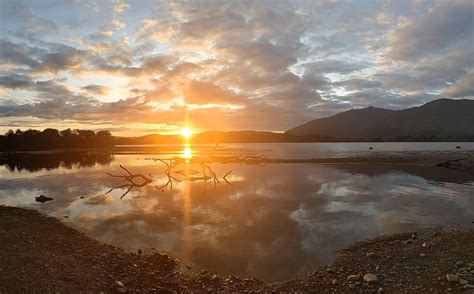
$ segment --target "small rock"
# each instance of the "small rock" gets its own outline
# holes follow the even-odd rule
[[[47,197],[43,195],[38,196],[40,197],[35,197],[36,202],[44,203],[48,201],[52,201],[53,199],[54,198]]]
[[[425,257],[427,255],[424,253],[420,253],[419,256],[421,257]]]
[[[186,265],[186,267],[189,271],[190,270],[193,268],[189,265]]]
[[[347,279],[349,281],[355,281],[359,280],[359,275],[349,275]]]
[[[352,290],[356,288],[354,284],[349,284],[349,289]]]
[[[337,285],[337,279],[332,279],[332,282],[331,280],[332,285]]]
[[[140,256],[143,252],[140,248],[137,252]]]
[[[453,274],[446,274],[446,278],[448,281],[449,282],[458,282],[459,279],[457,275]]]
[[[474,289],[474,285],[468,284],[466,285],[464,285],[463,288],[466,289]]]
[[[377,292],[378,293],[384,293],[384,289],[381,287],[380,287]]]
[[[377,276],[375,274],[369,273],[364,275],[363,280],[368,283],[375,283],[377,280]]]
[[[428,247],[428,243],[427,242],[423,242],[422,245],[423,248],[427,248]]]
[[[119,280],[115,280],[113,283],[115,287],[124,287],[124,286],[123,282]]]
[[[465,263],[462,261],[457,261],[456,264],[456,266],[461,266]]]
[[[117,280],[113,282],[113,283],[116,288],[117,292],[122,293],[126,293],[127,291],[127,289],[122,281]]]
[[[370,252],[366,254],[366,257],[372,258],[370,257],[375,257],[375,252]]]
[[[469,282],[468,281],[463,279],[459,279],[459,284],[463,285],[467,285]]]

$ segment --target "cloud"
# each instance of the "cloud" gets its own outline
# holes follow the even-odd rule
[[[193,81],[184,86],[183,95],[185,97],[186,103],[196,104],[205,103],[223,103],[223,104],[240,102],[241,100],[236,94],[230,91],[222,89],[222,88],[214,84],[206,82]]]
[[[306,70],[308,74],[318,74],[320,75],[324,73],[330,73],[349,74],[353,72],[360,71],[368,66],[361,63],[353,63],[345,61],[329,59],[326,59],[321,61],[305,64]]]
[[[31,79],[27,76],[23,75],[11,74],[13,75],[1,76],[0,77],[0,86],[11,89],[24,88],[31,87],[32,83]]]
[[[107,93],[107,91],[106,87],[100,85],[96,85],[92,84],[92,85],[85,86],[80,89],[82,89],[90,93],[90,94],[99,95],[103,95]]]
[[[16,1],[2,1],[1,4],[0,15],[0,19],[5,20],[12,20],[23,21],[28,19],[32,17],[34,13],[29,1],[20,0]]]
[[[41,64],[40,69],[45,69],[50,71],[55,72],[62,70],[71,70],[79,68],[83,63],[85,59],[86,52],[72,48],[65,48],[59,52],[53,52],[45,54],[41,59]]]
[[[455,83],[448,88],[446,90],[443,94],[443,96],[454,98],[470,98],[474,97],[474,71],[471,71],[471,72],[465,75],[465,76]]]
[[[442,52],[463,40],[467,41],[468,46],[472,46],[474,39],[474,26],[472,25],[474,20],[474,11],[472,2],[468,0],[466,1],[439,1],[424,15],[419,18],[409,19],[402,19],[394,30],[388,34],[389,45],[385,51],[388,56],[396,60],[412,61],[421,56]]]
[[[372,105],[387,108],[400,108],[414,106],[441,97],[472,98],[472,72],[474,68],[472,13],[473,4],[469,1],[431,1],[415,3],[407,1],[376,2],[301,1],[295,2],[273,1],[144,1],[139,4],[126,1],[79,1],[50,7],[39,2],[9,2],[6,8],[12,16],[0,19],[0,95],[2,120],[13,123],[20,117],[39,118],[45,123],[53,123],[53,115],[64,121],[70,117],[76,122],[94,126],[118,123],[126,119],[130,129],[136,126],[146,129],[181,127],[185,111],[196,128],[284,130],[311,119],[331,115],[344,110]]]
[[[54,22],[42,19],[39,19],[34,22],[30,24],[23,29],[24,33],[31,35],[36,36],[40,34],[46,34],[57,33],[60,29]]]
[[[0,59],[4,62],[11,63],[17,65],[25,65],[31,68],[35,68],[39,66],[40,63],[33,58],[27,52],[26,48],[22,45],[13,43],[9,41],[3,40],[0,39]]]

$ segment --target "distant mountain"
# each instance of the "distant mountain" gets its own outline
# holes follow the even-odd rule
[[[327,136],[294,136],[289,134],[283,133],[268,132],[262,131],[244,130],[242,131],[229,131],[225,132],[221,131],[208,131],[195,134],[191,137],[190,142],[195,143],[252,143],[275,142],[303,142],[326,141],[334,141],[334,138]],[[164,135],[153,134],[144,136],[132,138],[120,137],[115,137],[115,145],[137,145],[160,144],[180,144],[185,143],[184,137],[180,135]]]
[[[416,141],[449,140],[474,141],[474,100],[461,100],[439,99],[420,106],[402,110],[392,110],[370,107],[346,111],[327,118],[316,119],[286,131],[286,134],[297,136],[329,136],[342,140],[365,141]]]

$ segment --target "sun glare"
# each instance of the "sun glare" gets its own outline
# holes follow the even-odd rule
[[[181,135],[182,135],[186,138],[187,138],[191,137],[193,133],[194,133],[192,129],[188,128],[185,128],[180,131]]]
[[[192,158],[192,153],[190,148],[186,146],[183,151],[183,156],[185,159],[189,159]]]

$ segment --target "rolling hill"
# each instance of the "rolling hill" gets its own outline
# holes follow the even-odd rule
[[[373,107],[369,107],[361,109],[354,109],[325,118],[316,119],[286,131],[286,133],[295,136],[330,136],[339,140],[366,141],[372,140],[379,141],[412,141],[441,139],[448,140],[467,140],[472,141],[474,137],[474,100],[462,100],[438,99],[420,106],[401,110],[391,110]]]

